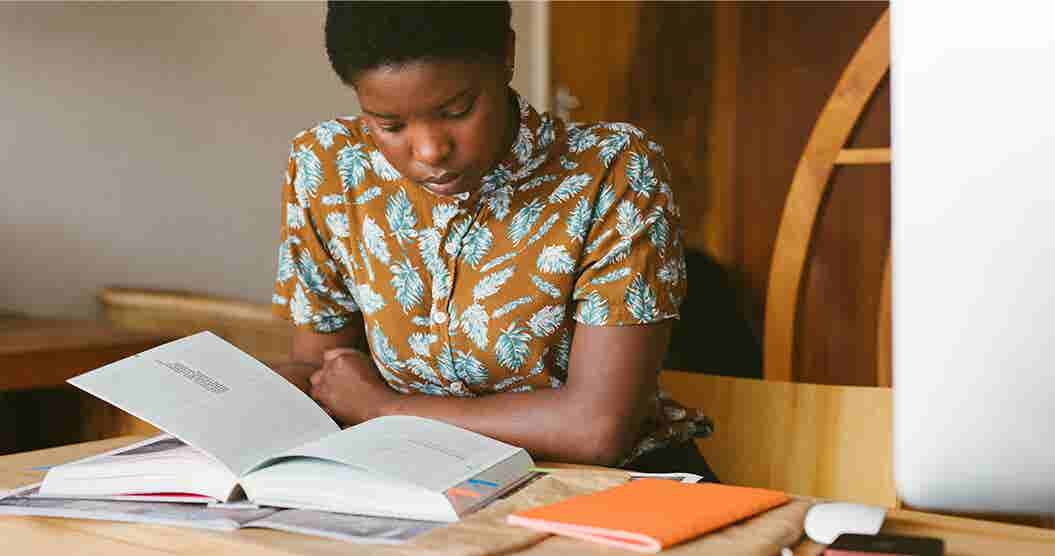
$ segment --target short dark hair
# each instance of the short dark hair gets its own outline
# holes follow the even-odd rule
[[[511,7],[509,1],[427,2],[377,2],[361,1],[349,2],[329,1],[325,29],[326,51],[333,68],[344,84],[352,85],[362,71],[388,65],[396,65],[426,59],[450,59],[490,57],[501,63],[505,59],[510,29]]]

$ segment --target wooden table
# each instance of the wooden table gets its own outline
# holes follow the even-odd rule
[[[356,552],[358,545],[331,540],[267,530],[243,530],[227,533],[149,525],[66,519],[0,516],[0,544],[7,554],[98,554],[108,556],[139,554],[184,554],[200,556],[250,552],[254,554],[346,554]],[[948,556],[991,556],[995,555],[1036,556],[1055,554],[1055,531],[902,510],[891,510],[883,530],[888,533],[944,537]],[[0,491],[40,480],[43,473],[32,468],[61,463],[128,444],[143,437],[124,437],[0,457]],[[805,540],[794,549],[795,554],[812,556],[820,553],[823,547]]]
[[[0,392],[64,386],[66,380],[81,373],[141,352],[171,339],[156,335],[120,330],[99,321],[77,320],[50,320],[0,314]]]

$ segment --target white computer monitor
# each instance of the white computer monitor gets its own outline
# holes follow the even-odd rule
[[[893,158],[892,180],[894,455],[895,480],[900,497],[912,507],[968,512],[1055,514],[1055,27],[1055,3],[1035,1],[984,2],[897,0],[891,2]]]

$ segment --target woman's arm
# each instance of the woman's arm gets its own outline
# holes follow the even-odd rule
[[[309,377],[323,366],[324,355],[327,351],[340,348],[351,348],[367,351],[363,319],[354,317],[351,324],[333,333],[322,334],[299,328],[294,329],[290,349],[290,360],[273,368],[279,374],[306,393],[310,393]]]
[[[362,353],[337,351],[328,354],[324,369],[312,377],[312,396],[341,421],[352,424],[374,417],[391,414],[414,415],[438,419],[525,448],[538,459],[606,465],[616,464],[633,446],[648,412],[650,399],[656,388],[655,378],[667,348],[670,330],[669,320],[656,324],[629,326],[594,327],[579,324],[575,327],[566,384],[562,388],[496,394],[472,398],[459,398],[396,394],[383,383]]]

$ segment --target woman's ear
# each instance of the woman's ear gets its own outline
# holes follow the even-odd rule
[[[515,32],[511,28],[508,33],[506,48],[505,64],[506,72],[505,76],[507,85],[511,82],[515,69],[515,47],[516,39]]]

